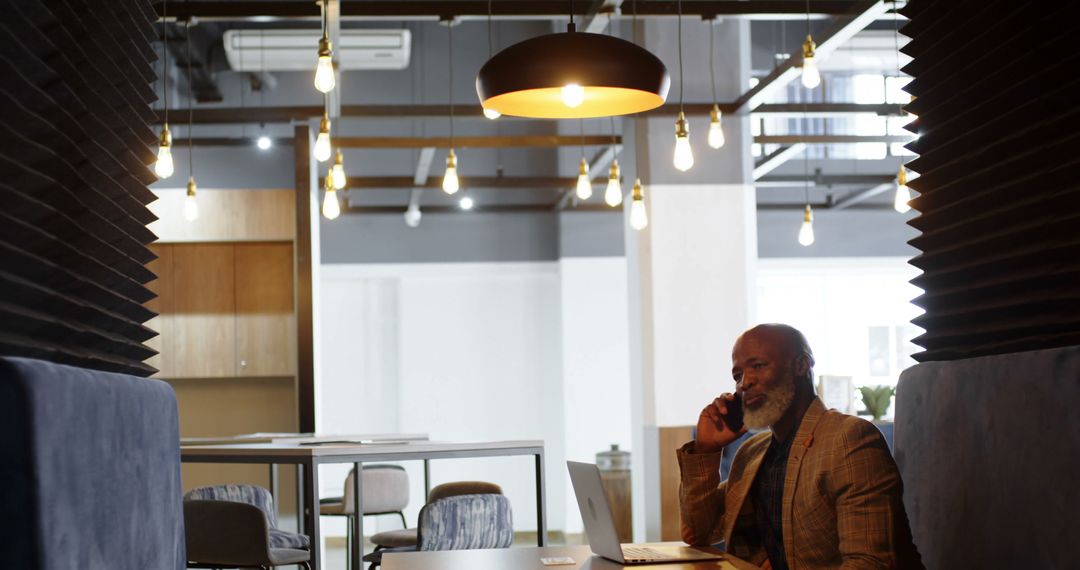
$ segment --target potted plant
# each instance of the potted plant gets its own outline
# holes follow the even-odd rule
[[[890,449],[893,447],[893,422],[880,420],[885,414],[895,393],[895,388],[891,386],[879,385],[878,386],[860,387],[859,389],[863,403],[866,409],[858,412],[859,415],[867,415],[873,417],[873,422],[882,433]]]

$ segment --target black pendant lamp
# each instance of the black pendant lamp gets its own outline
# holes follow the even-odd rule
[[[506,48],[489,59],[480,70],[476,80],[477,93],[483,107],[497,111],[504,115],[533,118],[588,118],[623,115],[647,111],[665,103],[671,80],[663,62],[649,51],[631,42],[607,35],[577,32],[572,20],[566,33],[551,34],[529,39]]]

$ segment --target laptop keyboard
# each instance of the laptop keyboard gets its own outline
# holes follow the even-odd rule
[[[631,547],[625,546],[622,548],[624,557],[626,560],[664,560],[677,558],[676,556],[669,554],[642,547]]]

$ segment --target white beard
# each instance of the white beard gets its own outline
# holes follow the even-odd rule
[[[765,394],[764,402],[752,411],[749,407],[744,407],[744,423],[748,430],[761,430],[769,428],[777,422],[792,405],[795,395],[795,384],[791,381],[782,381],[780,385]]]

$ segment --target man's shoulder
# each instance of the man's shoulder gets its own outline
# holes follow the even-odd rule
[[[884,438],[877,426],[864,418],[840,412],[834,409],[827,409],[822,416],[815,431],[815,436],[829,436],[824,439],[843,445],[853,440],[859,440],[867,438],[875,439],[881,438],[884,443]]]

